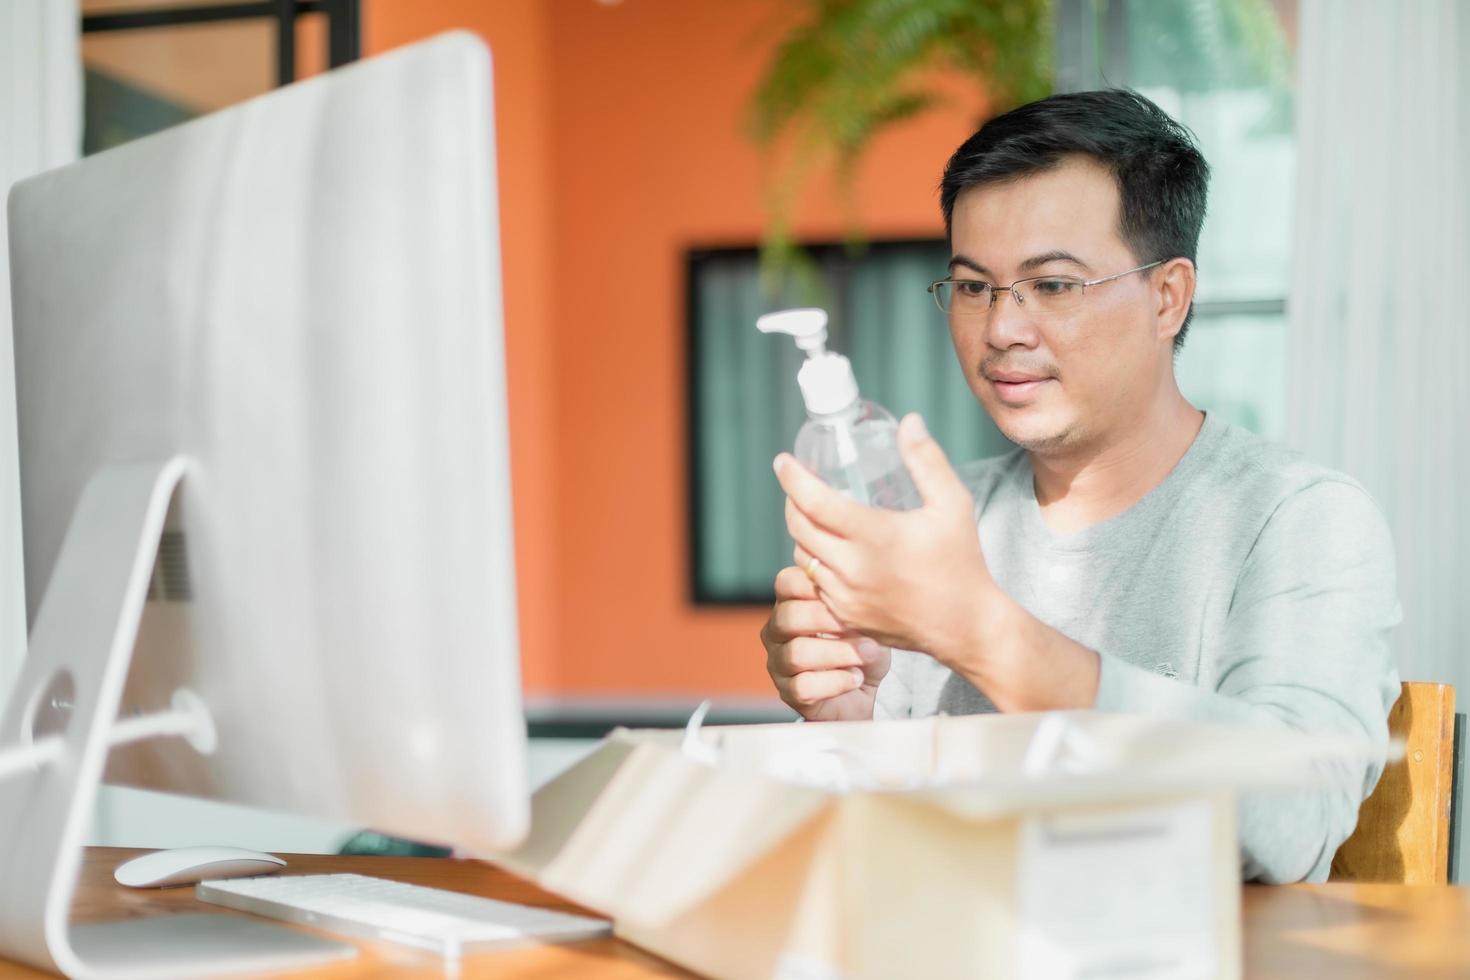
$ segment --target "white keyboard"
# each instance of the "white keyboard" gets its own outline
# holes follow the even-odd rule
[[[340,933],[367,937],[422,948],[452,960],[473,953],[547,942],[569,942],[608,934],[612,927],[608,921],[354,874],[280,875],[201,882],[196,887],[197,897],[205,902]]]

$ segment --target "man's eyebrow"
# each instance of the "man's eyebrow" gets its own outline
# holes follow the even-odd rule
[[[993,278],[992,273],[981,264],[962,255],[955,255],[951,259],[948,265],[949,270],[952,274],[956,267],[963,267],[969,269],[979,275],[989,278]]]
[[[1091,267],[1075,256],[1065,251],[1054,250],[1027,259],[1021,263],[1019,268],[1021,272],[1033,271],[1045,265],[1055,262],[1068,262],[1086,271],[1091,271]]]
[[[1023,273],[1033,271],[1052,262],[1065,262],[1070,263],[1087,272],[1093,271],[1089,265],[1070,253],[1058,249],[1025,259],[1018,268]],[[988,279],[995,279],[994,275],[982,264],[962,255],[954,255],[948,265],[951,273],[958,267],[964,267]]]

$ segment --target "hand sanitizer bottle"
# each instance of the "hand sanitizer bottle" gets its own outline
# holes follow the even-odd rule
[[[790,335],[807,356],[797,376],[809,417],[797,435],[794,456],[824,481],[860,504],[894,510],[917,509],[921,501],[897,448],[897,421],[883,406],[861,399],[849,359],[826,349],[828,316],[819,308],[797,308],[767,314],[757,319],[757,328],[766,333],[778,332]]]

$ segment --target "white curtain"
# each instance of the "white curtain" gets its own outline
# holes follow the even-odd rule
[[[0,0],[0,216],[10,185],[20,178],[76,159],[81,145],[81,78],[77,0]],[[4,222],[0,222],[0,708],[4,702],[25,651],[26,635],[21,546],[8,245]]]
[[[1299,449],[1362,480],[1384,509],[1395,534],[1404,620],[1396,638],[1402,678],[1453,683],[1461,711],[1470,705],[1470,355],[1470,4],[1463,0],[1302,0],[1299,26],[1298,200],[1290,313],[1288,432]]]

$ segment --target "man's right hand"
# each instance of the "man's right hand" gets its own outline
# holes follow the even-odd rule
[[[767,668],[782,700],[809,721],[861,720],[872,719],[877,688],[891,666],[891,651],[877,642],[845,630],[819,598],[814,585],[801,568],[787,566],[774,580],[777,599],[772,613],[760,634],[768,655]]]

